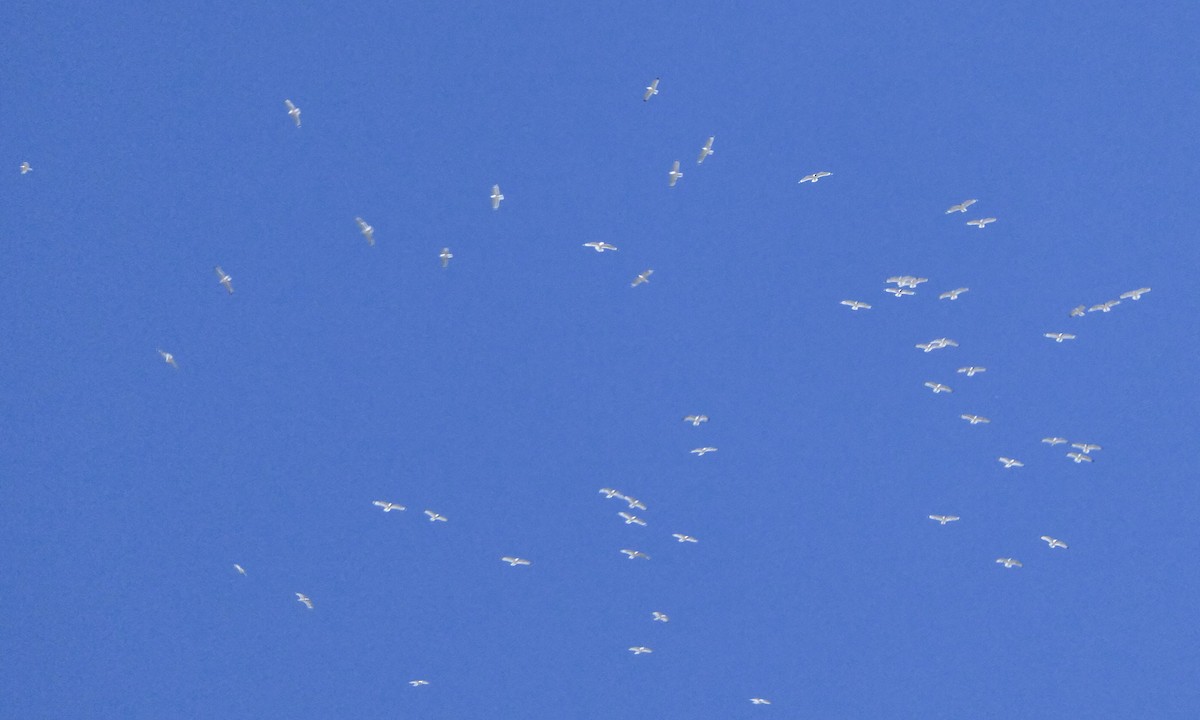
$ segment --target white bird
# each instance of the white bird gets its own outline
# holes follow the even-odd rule
[[[297,598],[297,601],[303,604],[310,610],[314,608],[312,601],[306,595],[297,592],[295,594]]]
[[[618,248],[602,241],[592,241],[594,242],[584,243],[583,246],[593,248],[597,253],[601,253],[607,250],[617,251]]]
[[[934,394],[937,394],[943,392],[952,393],[953,391],[951,388],[942,384],[933,382],[925,382],[924,386],[931,388]]]
[[[606,499],[619,498],[624,499],[625,496],[619,491],[609,488],[601,488],[599,491],[600,493],[605,495]]]
[[[1068,440],[1064,438],[1058,437],[1048,437],[1042,439],[1041,442],[1054,446],[1060,444],[1064,444],[1068,442]]]
[[[699,158],[698,156],[697,164],[701,164],[708,156],[713,154],[712,146],[716,136],[710,136],[703,147],[701,148]]]
[[[1050,549],[1059,548],[1068,549],[1069,546],[1064,542],[1055,538],[1048,536],[1041,536],[1040,539],[1048,543]]]
[[[797,182],[799,183],[810,182],[817,183],[821,178],[830,176],[833,173],[826,171],[820,171],[818,172],[807,175]]]
[[[902,287],[897,287],[893,288],[887,287],[889,288],[884,288],[884,291],[894,294],[896,297],[909,296],[915,295],[914,291],[905,289]]]
[[[227,290],[229,294],[233,294],[234,290],[232,284],[232,277],[224,271],[220,266],[215,266],[214,271],[219,279],[219,284],[222,284]]]
[[[627,555],[628,559],[632,560],[640,557],[649,560],[650,556],[642,552],[636,550],[626,549],[622,549],[620,552]]]
[[[678,533],[673,533],[673,537],[675,537],[679,543],[698,543],[698,539],[692,536],[684,534]]]
[[[1089,455],[1075,452],[1070,452],[1066,455],[1073,460],[1077,464],[1085,462],[1093,462],[1093,458]]]
[[[979,229],[983,229],[986,225],[996,221],[998,219],[994,217],[988,217],[984,218],[969,221],[968,220],[966,224],[975,226]]]
[[[969,366],[957,369],[957,372],[965,374],[969,377],[973,377],[976,373],[986,372],[987,368],[978,366]]]
[[[374,237],[374,228],[368,224],[360,217],[356,217],[355,220],[359,227],[361,233],[366,239],[369,245],[372,246],[375,244]]]
[[[628,648],[633,654],[638,655],[646,653],[653,653],[652,649],[644,646],[636,646]]]
[[[652,616],[654,621],[662,622],[664,623],[669,622],[669,617],[665,614],[661,612],[657,611],[653,611]]]
[[[1010,458],[1004,457],[998,457],[997,461],[1003,463],[1005,468],[1008,469],[1014,467],[1022,467],[1024,466],[1022,462],[1018,460]]]
[[[971,414],[961,414],[960,418],[968,421],[972,425],[991,422],[988,418]]]
[[[854,311],[862,309],[872,309],[871,305],[863,302],[852,300],[844,300],[839,303],[848,306]]]
[[[928,282],[928,278],[922,278],[914,276],[896,276],[887,278],[885,282],[890,283],[895,283],[899,287],[906,287],[916,289],[919,284]]]
[[[286,99],[285,104],[288,109],[288,115],[292,117],[298,129],[301,125],[301,110],[293,104],[290,99]]]
[[[701,457],[707,453],[717,451],[717,448],[713,447],[704,447],[700,448],[697,448],[690,451],[692,454],[696,454]]]
[[[1052,339],[1061,344],[1064,340],[1071,340],[1076,339],[1075,335],[1067,333],[1044,333],[1044,337]]]
[[[384,512],[390,512],[394,510],[405,511],[406,507],[398,504],[377,500],[373,501],[373,505],[377,506],[383,509]]]
[[[701,423],[708,422],[709,420],[708,416],[700,414],[687,415],[683,420],[686,422],[690,422],[694,427],[699,427]]]
[[[1022,563],[1015,559],[1010,557],[1011,558],[997,558],[995,562],[1002,564],[1007,568],[1019,567],[1023,567]]]
[[[750,703],[758,705],[769,705],[772,703],[768,700],[763,698],[756,697],[754,698],[750,698]]]
[[[649,278],[654,273],[653,269],[647,269],[636,277],[634,281],[631,282],[631,287],[635,287],[641,284],[649,282]]]
[[[946,299],[955,300],[963,293],[970,290],[966,286],[939,294],[939,299]]]
[[[683,173],[679,171],[680,162],[677,159],[673,164],[672,168],[669,172],[669,186],[674,187],[679,179],[683,177]]]
[[[1075,443],[1070,446],[1076,448],[1086,455],[1087,454],[1094,450],[1103,450],[1101,446],[1095,444],[1081,443]]]
[[[20,169],[21,174],[25,174],[32,171],[33,169],[28,162],[22,162]]]
[[[624,496],[623,499],[627,502],[629,509],[640,509],[645,510],[646,506],[640,501],[630,496]]]
[[[617,514],[623,518],[626,524],[634,524],[642,526],[646,526],[646,522],[640,518],[627,512],[622,511]]]
[[[531,561],[523,558],[510,556],[505,556],[500,559],[512,566],[519,566],[517,565],[527,566],[531,565]]]
[[[1122,293],[1119,297],[1122,299],[1128,299],[1136,301],[1140,299],[1144,294],[1150,292],[1152,288],[1146,287]]]
[[[246,572],[244,568],[239,564],[234,563],[235,570],[242,576],[246,576]]]
[[[959,204],[954,205],[947,209],[944,214],[949,214],[955,212],[965,213],[969,207],[977,202],[977,199],[969,199]]]
[[[165,363],[171,366],[176,369],[178,369],[178,366],[174,358],[173,354],[166,352],[161,349],[157,349],[157,351],[162,357]]]
[[[505,199],[505,195],[501,194],[499,185],[493,185],[492,192],[490,197],[493,210],[495,210],[499,208],[501,201]]]
[[[958,516],[936,515],[928,515],[929,519],[933,520],[938,521],[940,525],[945,525],[950,522],[957,521],[960,519]]]
[[[939,348],[950,347],[957,347],[960,345],[954,340],[942,337],[931,341],[931,343],[936,344]]]
[[[425,510],[424,512],[429,518],[430,522],[440,521],[447,522],[447,518],[437,513],[430,510]]]
[[[412,680],[407,682],[413,687],[417,687],[422,686],[429,685],[428,681],[421,679],[416,680]]]
[[[658,88],[660,78],[655,78],[650,85],[645,88],[645,92],[643,98],[644,102],[648,101],[650,97],[659,93]]]
[[[439,255],[443,269],[447,267],[449,262],[454,256],[450,251],[449,247],[445,247]]]
[[[1085,307],[1083,304],[1072,309],[1069,314],[1072,317],[1080,317],[1085,315]]]
[[[1120,304],[1120,300],[1110,300],[1102,303],[1094,305],[1088,309],[1088,312],[1100,311],[1106,313],[1110,312],[1113,307]]]

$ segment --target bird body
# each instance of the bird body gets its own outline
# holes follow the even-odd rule
[[[593,248],[598,253],[602,253],[606,250],[618,251],[618,248],[602,241],[592,241],[594,242],[584,243],[583,246]]]
[[[619,498],[624,499],[624,495],[619,491],[609,488],[603,488],[599,490],[600,493],[605,495],[606,499]]]
[[[1077,449],[1085,455],[1095,450],[1097,451],[1103,449],[1101,446],[1093,444],[1083,443],[1075,443],[1070,446]]]
[[[995,222],[998,219],[994,217],[987,217],[969,221],[965,224],[974,226],[982,230],[988,224]]]
[[[683,177],[684,174],[679,170],[680,163],[677,159],[673,164],[672,168],[669,172],[669,186],[674,187],[679,179]]]
[[[242,576],[246,576],[246,572],[244,568],[239,564],[235,563],[234,566],[235,570]]]
[[[968,366],[968,367],[957,368],[957,373],[961,373],[971,377],[978,373],[986,372],[987,368],[978,366]]]
[[[1000,457],[996,459],[1004,465],[1005,469],[1016,467],[1022,467],[1024,466],[1022,462],[1018,460],[1011,458],[1004,457]]]
[[[1091,306],[1088,310],[1088,312],[1100,311],[1106,313],[1110,312],[1113,307],[1120,304],[1120,300],[1109,300],[1109,301]]]
[[[501,201],[505,199],[504,195],[501,194],[499,185],[493,185],[492,192],[490,198],[493,210],[497,210],[499,208]]]
[[[861,309],[871,309],[872,306],[863,302],[852,300],[844,300],[839,303],[850,307],[853,312]]]
[[[633,560],[640,557],[649,560],[650,556],[642,552],[636,550],[628,549],[622,549],[620,552],[628,556],[628,559]]]
[[[833,173],[826,171],[821,171],[807,175],[797,182],[802,183],[809,182],[816,183],[822,178],[830,176]]]
[[[1067,549],[1069,546],[1065,542],[1049,536],[1040,536],[1040,539],[1048,543],[1050,549],[1058,548]]]
[[[227,290],[228,294],[233,294],[234,290],[232,284],[232,277],[228,274],[218,265],[214,269],[215,274],[219,277],[219,284],[223,285]]]
[[[636,646],[631,648],[630,646],[629,651],[636,655],[644,654],[654,652],[650,648],[643,646]]]
[[[1015,559],[1010,557],[1011,558],[997,558],[995,562],[998,563],[1003,564],[1005,567],[1010,569],[1014,567],[1023,567],[1022,563]]]
[[[969,199],[961,203],[952,206],[944,212],[948,214],[955,212],[965,213],[969,207],[977,202],[977,199]]]
[[[157,351],[162,357],[165,363],[168,364],[177,370],[178,366],[174,358],[173,354],[166,352],[161,349],[157,349]]]
[[[716,136],[710,136],[703,147],[701,148],[699,158],[698,156],[697,164],[701,164],[709,156],[713,154],[712,146]]]
[[[500,559],[504,562],[508,562],[510,566],[514,567],[519,565],[523,566],[527,566],[531,565],[531,561],[523,558],[511,556],[505,556]]]
[[[694,427],[699,427],[701,423],[708,422],[709,420],[708,416],[699,414],[687,415],[683,420],[686,422],[690,422]]]
[[[1085,315],[1085,307],[1083,304],[1072,309],[1069,314],[1072,317],[1080,317]]]
[[[624,496],[623,498],[631,509],[641,509],[643,510],[647,508],[642,502],[630,496]]]
[[[669,618],[666,614],[657,611],[653,611],[652,616],[654,621],[662,622],[664,623],[669,622]]]
[[[678,533],[673,533],[673,535],[679,543],[697,543],[698,539],[692,536],[684,534]]]
[[[954,392],[951,388],[942,384],[933,382],[925,382],[924,386],[931,388],[934,394],[937,394],[943,392],[950,393]]]
[[[1060,444],[1064,444],[1068,442],[1068,440],[1064,438],[1058,437],[1048,437],[1042,439],[1041,442],[1054,446]]]
[[[26,174],[32,171],[33,169],[28,162],[22,162],[20,167],[20,171],[22,175]]]
[[[394,510],[404,511],[407,507],[397,504],[379,500],[373,501],[373,505],[380,507],[385,512],[390,512]]]
[[[634,524],[642,526],[646,526],[646,522],[640,518],[627,512],[622,511],[617,514],[623,518],[626,524]]]
[[[697,448],[690,451],[691,453],[701,457],[707,453],[717,451],[717,448],[713,447],[703,447],[701,448]]]
[[[963,293],[964,293],[970,290],[966,286],[961,288],[957,288],[940,294],[938,299],[944,299],[955,300]]]
[[[650,85],[645,88],[645,92],[643,98],[644,102],[648,101],[653,95],[657,95],[659,93],[658,86],[661,78],[655,78]]]
[[[1093,459],[1090,455],[1074,452],[1067,453],[1067,457],[1071,458],[1076,464],[1087,462],[1089,463],[1093,462]]]
[[[631,287],[635,287],[641,284],[649,282],[649,278],[654,273],[653,269],[646,269],[643,273],[639,274],[631,284]]]
[[[439,521],[443,522],[447,522],[447,518],[437,513],[430,510],[424,510],[424,514],[428,515],[430,523],[431,522]]]
[[[769,700],[762,698],[757,697],[753,698],[750,698],[750,703],[758,705],[769,705],[771,704]]]
[[[309,610],[313,610],[314,606],[310,598],[303,594],[298,592],[294,594],[297,596],[297,601],[305,605]]]
[[[1128,299],[1136,301],[1140,299],[1144,294],[1150,292],[1152,288],[1146,287],[1135,290],[1126,292],[1119,295],[1120,299]]]
[[[960,520],[959,516],[937,515],[928,515],[929,519],[933,520],[938,521],[940,525],[946,525],[947,523]]]
[[[991,423],[988,418],[971,414],[961,414],[960,418],[968,421],[971,425]]]
[[[449,262],[454,256],[450,251],[449,247],[444,247],[438,257],[441,259],[441,264],[443,268],[447,267]]]
[[[373,237],[374,233],[374,228],[363,220],[361,217],[356,217],[355,220],[359,227],[361,233],[366,239],[370,246],[374,246],[375,242]]]
[[[293,104],[290,99],[286,99],[285,104],[288,109],[288,115],[292,117],[297,128],[301,127],[301,110]]]
[[[1075,335],[1068,333],[1044,333],[1044,337],[1052,339],[1057,343],[1061,343],[1066,340],[1071,340],[1076,339]]]

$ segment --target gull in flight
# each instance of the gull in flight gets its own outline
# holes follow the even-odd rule
[[[174,358],[173,354],[166,352],[161,349],[157,349],[157,351],[162,357],[165,363],[171,366],[176,369],[178,369],[178,366]]]
[[[21,174],[25,174],[32,171],[33,169],[27,161],[21,163],[20,170]]]
[[[645,88],[645,92],[643,98],[644,102],[648,101],[650,97],[659,93],[658,87],[660,78],[655,78],[651,84]]]
[[[646,506],[640,501],[630,496],[623,496],[622,498],[627,502],[630,509],[640,509],[645,510]]]
[[[652,611],[653,621],[663,622],[664,623],[669,622],[669,617],[665,614],[661,612],[657,611]]]
[[[417,687],[426,685],[430,685],[428,681],[421,679],[416,680],[412,680],[407,682],[413,687]]]
[[[614,489],[608,488],[603,488],[599,490],[600,493],[605,495],[607,499],[611,499],[615,497],[621,499],[625,499],[625,497],[621,492]]]
[[[495,210],[499,208],[501,201],[505,199],[504,195],[501,194],[499,185],[493,185],[491,197],[492,209]]]
[[[406,507],[398,504],[377,500],[373,501],[373,505],[380,507],[385,512],[390,512],[394,510],[405,511]]]
[[[639,274],[631,284],[631,287],[635,287],[641,284],[649,282],[649,277],[654,273],[653,269],[646,269],[643,273]]]
[[[439,255],[443,268],[447,267],[449,262],[454,256],[450,251],[449,247],[445,247]]]
[[[438,521],[447,522],[447,518],[437,513],[430,510],[425,510],[424,512],[429,518],[430,522]]]
[[[1067,549],[1069,546],[1065,542],[1049,536],[1041,536],[1040,539],[1048,543],[1048,545],[1051,549],[1058,548]]]
[[[369,245],[372,246],[375,244],[374,237],[374,228],[368,224],[360,217],[356,217],[355,220],[359,227],[361,233],[366,239]]]
[[[679,543],[696,543],[699,541],[694,537],[689,535],[678,533],[673,533],[673,537],[675,537]]]
[[[244,568],[238,564],[234,563],[234,567],[237,572],[243,576],[246,576],[246,572]]]
[[[1093,462],[1093,458],[1089,455],[1075,452],[1070,452],[1066,455],[1073,460],[1077,464],[1085,462]]]
[[[1100,311],[1106,313],[1110,312],[1113,307],[1120,304],[1120,300],[1109,300],[1109,301],[1091,306],[1088,310],[1088,312]]]
[[[1005,468],[1008,469],[1014,467],[1024,467],[1023,463],[1018,460],[1010,458],[1004,457],[998,457],[997,460],[1002,463],[1003,463]]]
[[[1060,444],[1064,444],[1068,442],[1068,440],[1064,438],[1058,437],[1048,437],[1042,439],[1041,442],[1054,446]]]
[[[1101,446],[1095,444],[1079,443],[1075,443],[1070,446],[1076,448],[1086,455],[1087,454],[1094,450],[1103,450]]]
[[[650,556],[642,552],[636,550],[626,549],[622,549],[620,552],[627,555],[629,560],[633,560],[640,557],[649,560]]]
[[[969,207],[977,202],[977,199],[969,199],[959,204],[954,205],[945,211],[945,214],[949,214],[955,212],[965,213]]]
[[[701,164],[708,156],[713,154],[712,146],[716,136],[710,136],[703,147],[701,148],[699,158],[698,156],[697,164]]]
[[[934,382],[925,382],[924,386],[931,388],[934,394],[937,394],[943,392],[952,393],[953,391],[950,387]]]
[[[1085,307],[1083,304],[1072,309],[1069,313],[1071,317],[1081,317],[1085,315]]]
[[[1146,293],[1150,292],[1152,288],[1145,287],[1123,293],[1119,297],[1122,299],[1138,300]]]
[[[946,299],[955,300],[963,293],[969,290],[966,286],[939,294],[939,299]]]
[[[960,418],[968,421],[972,425],[983,423],[990,423],[989,419],[985,417],[969,414],[961,414]]]
[[[977,373],[985,372],[988,368],[977,366],[970,366],[966,367],[960,368],[956,372],[965,374],[969,377],[973,377]]]
[[[232,278],[219,266],[215,266],[214,271],[219,279],[219,284],[222,284],[227,290],[229,294],[233,294],[234,290],[232,284]]]
[[[505,556],[500,559],[512,566],[519,566],[517,565],[527,566],[531,565],[531,561],[523,558],[510,556]]]
[[[713,447],[704,447],[700,448],[697,448],[690,451],[691,453],[696,454],[701,457],[707,453],[717,451],[717,448]]]
[[[830,176],[833,173],[826,171],[821,171],[807,175],[797,182],[799,183],[810,182],[816,183],[822,178]]]
[[[1010,557],[1011,558],[997,558],[995,562],[1002,564],[1007,568],[1019,567],[1023,567],[1022,563],[1015,559]]]
[[[984,218],[969,221],[968,220],[966,224],[975,226],[980,229],[982,229],[988,224],[995,222],[998,219],[994,217],[988,217]]]
[[[844,300],[839,303],[848,306],[854,311],[862,309],[871,309],[871,305],[863,302],[852,300]]]
[[[1044,337],[1046,337],[1054,340],[1058,343],[1061,343],[1065,340],[1071,340],[1076,339],[1075,335],[1067,333],[1044,333]]]
[[[936,515],[928,515],[929,519],[933,520],[938,521],[940,525],[945,525],[950,522],[957,521],[960,519],[958,516]]]
[[[305,595],[298,592],[294,594],[297,596],[297,601],[303,604],[311,611],[314,607],[312,601]]]
[[[915,295],[914,291],[905,289],[902,287],[898,287],[892,288],[888,287],[889,288],[884,288],[884,291],[891,293],[898,297]]]
[[[914,289],[916,289],[919,284],[928,282],[928,278],[921,278],[913,276],[895,276],[887,278],[885,282],[890,283],[896,283],[898,287],[908,287]]]
[[[623,518],[626,524],[634,524],[642,526],[646,526],[646,522],[640,518],[627,512],[622,511],[617,514]]]
[[[701,423],[708,422],[709,420],[708,416],[704,415],[694,415],[696,414],[687,416],[682,419],[686,422],[690,422],[694,427],[699,427]]]
[[[758,705],[769,705],[771,704],[769,700],[762,698],[757,697],[753,698],[750,698],[750,703]]]
[[[630,647],[629,649],[633,654],[638,655],[646,653],[653,653],[652,649],[644,646],[636,646],[634,647]]]
[[[928,343],[914,345],[927,353],[937,349],[941,349],[947,347],[958,347],[958,343],[956,341],[945,338],[940,338],[929,341]]]
[[[592,241],[594,242],[584,243],[583,246],[593,248],[597,253],[601,253],[607,250],[617,251],[618,248],[602,241]]]
[[[290,99],[286,99],[285,104],[288,109],[288,115],[292,117],[298,129],[301,125],[301,110],[293,104]]]
[[[674,187],[679,179],[683,177],[683,173],[679,171],[679,167],[680,163],[677,159],[673,164],[672,168],[669,172],[669,186]]]

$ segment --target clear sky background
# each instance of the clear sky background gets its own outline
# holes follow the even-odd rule
[[[3,3],[0,50],[0,718],[166,718],[1195,718],[1198,714],[1197,351],[1197,4],[1189,2],[646,3],[188,3]],[[647,527],[625,526],[598,488],[612,487],[645,501]],[[1038,440],[1051,434],[1104,446],[1080,466]],[[1146,285],[1146,297],[1076,319],[1067,312]],[[887,276],[929,277],[912,298],[883,294]],[[960,345],[925,355],[913,345],[944,335]],[[376,227],[374,248],[357,233],[355,215]],[[966,216],[943,211],[968,197],[980,199]],[[216,264],[233,276],[232,297],[216,283]],[[686,177],[669,189],[666,172],[678,158]],[[715,154],[697,167],[698,148],[713,134]],[[406,504],[407,512],[380,513],[374,499]],[[285,97],[303,109],[301,129],[286,114]],[[580,245],[592,240],[620,247],[601,256]],[[925,518],[931,512],[962,516],[945,528]],[[646,104],[641,89],[658,76],[661,93]],[[495,182],[507,198],[496,212],[487,199]],[[989,369],[969,380],[954,370],[973,363]],[[680,419],[697,411],[712,419],[697,429]],[[1079,338],[1059,345],[1041,336],[1061,330]],[[955,393],[932,395],[922,382],[945,382]],[[952,303],[937,294],[963,285],[971,290]],[[796,180],[821,169],[834,174],[813,185]],[[620,548],[642,549],[652,560],[626,560]],[[1048,549],[1041,534],[1062,538],[1071,549]],[[992,418],[972,428],[961,412]],[[997,216],[984,231],[963,223]],[[842,299],[875,305],[852,313]]]

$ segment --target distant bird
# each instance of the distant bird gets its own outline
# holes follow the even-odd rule
[[[600,493],[605,495],[607,499],[618,498],[625,499],[621,492],[610,488],[603,488],[599,490]]]
[[[406,507],[398,504],[377,500],[373,501],[373,505],[380,507],[385,512],[390,512],[394,510],[405,511]]]
[[[697,164],[701,164],[708,156],[713,154],[712,146],[716,136],[710,136],[707,140],[705,144],[701,149],[697,162]]]
[[[957,341],[947,338],[942,337],[929,342],[936,344],[939,348],[946,347],[958,347],[959,345]]]
[[[772,703],[768,700],[763,698],[756,697],[754,698],[750,698],[750,703],[758,705],[769,705]]]
[[[413,687],[417,687],[422,686],[429,685],[428,681],[421,679],[416,680],[412,680],[407,682]]]
[[[592,241],[594,242],[584,243],[583,246],[593,248],[598,253],[602,253],[606,250],[618,251],[618,248],[602,241]]]
[[[1084,454],[1088,454],[1092,451],[1096,451],[1104,449],[1100,446],[1095,444],[1081,443],[1075,443],[1070,446],[1075,448]]]
[[[1136,301],[1140,299],[1144,294],[1150,292],[1152,288],[1145,287],[1123,293],[1119,297],[1122,299],[1128,299]]]
[[[983,218],[969,221],[965,224],[975,226],[979,229],[983,229],[988,224],[995,222],[998,219],[994,217]]]
[[[673,533],[673,537],[675,537],[679,543],[698,543],[698,539],[692,536],[684,534],[678,533]]]
[[[1069,546],[1064,542],[1055,538],[1048,536],[1041,536],[1040,539],[1048,543],[1050,549],[1059,548],[1068,549]]]
[[[970,290],[966,286],[939,294],[939,299],[946,299],[955,300],[963,293]]]
[[[218,265],[214,269],[215,274],[219,277],[219,284],[222,284],[227,290],[229,294],[233,294],[234,290],[232,284],[232,277],[228,274]]]
[[[897,297],[916,295],[914,291],[899,287],[892,288],[887,286],[884,291],[894,294]]]
[[[636,646],[628,648],[633,654],[638,655],[648,653],[653,653],[652,649],[644,646]]]
[[[1077,464],[1085,462],[1092,463],[1093,459],[1090,455],[1074,452],[1070,452],[1066,455],[1073,460]]]
[[[665,614],[661,612],[653,611],[652,614],[653,620],[656,621],[665,623],[669,622],[669,617]]]
[[[366,239],[369,245],[372,246],[375,244],[374,237],[374,228],[368,224],[360,217],[356,217],[355,220],[359,227],[361,233]]]
[[[22,175],[32,171],[33,169],[28,162],[22,162],[20,166],[20,171]]]
[[[871,305],[863,302],[852,300],[844,300],[839,303],[848,306],[854,311],[862,309],[872,309]]]
[[[895,283],[899,287],[907,287],[915,290],[919,284],[928,282],[928,279],[919,277],[906,275],[907,276],[894,276],[886,279],[886,283]]]
[[[816,183],[822,178],[830,176],[833,173],[825,171],[821,171],[807,175],[797,182],[799,183],[810,182]]]
[[[936,515],[928,515],[929,519],[933,520],[938,521],[940,525],[945,525],[950,522],[957,521],[960,519],[958,516]]]
[[[634,524],[642,526],[646,526],[646,522],[640,518],[627,512],[622,511],[617,514],[623,518],[626,524]]]
[[[995,562],[1002,564],[1007,568],[1019,567],[1023,567],[1022,563],[1015,559],[1010,557],[1011,558],[997,558]]]
[[[952,206],[944,212],[948,214],[955,212],[965,213],[969,207],[977,202],[977,199],[969,199],[959,204]]]
[[[173,354],[166,352],[161,349],[157,349],[157,351],[162,357],[165,363],[171,366],[176,369],[178,369],[178,366],[174,358]]]
[[[700,414],[687,415],[683,420],[686,422],[690,422],[694,427],[699,427],[701,423],[708,422],[709,420],[708,416]]]
[[[717,451],[717,448],[713,447],[700,447],[702,448],[697,448],[690,451],[692,454],[696,454],[701,457],[707,453]]]
[[[627,502],[629,508],[634,509],[640,509],[645,510],[646,506],[640,501],[630,496],[626,496],[622,498]]]
[[[1100,311],[1106,313],[1110,312],[1113,307],[1120,304],[1120,300],[1109,300],[1109,301],[1091,306],[1088,310],[1088,312]]]
[[[1072,317],[1080,317],[1085,315],[1085,307],[1083,304],[1072,309],[1069,314]]]
[[[311,611],[314,607],[312,601],[306,595],[297,592],[295,594],[297,598],[297,601],[303,604]]]
[[[649,278],[654,273],[653,269],[647,269],[636,277],[631,283],[631,287],[635,287],[641,284],[649,282]]]
[[[622,549],[620,552],[627,555],[628,559],[632,560],[640,557],[649,560],[650,556],[642,552],[634,550],[628,549]]]
[[[447,522],[447,518],[437,513],[430,510],[425,510],[424,512],[429,518],[430,522],[440,521]]]
[[[449,247],[445,247],[439,255],[443,269],[447,267],[449,262],[454,256],[450,251]]]
[[[997,460],[1003,464],[1006,469],[1017,467],[1022,467],[1025,465],[1020,461],[1015,459],[1004,457],[998,457]]]
[[[643,98],[644,102],[648,101],[650,97],[659,93],[658,86],[661,78],[655,78],[650,85],[645,88],[645,92]]]
[[[1068,442],[1068,440],[1064,438],[1058,437],[1048,437],[1042,439],[1041,442],[1054,446],[1060,444],[1064,444]]]
[[[286,99],[285,104],[288,109],[288,115],[292,117],[297,128],[301,127],[301,110],[293,104],[290,99]]]
[[[500,559],[512,566],[519,566],[517,565],[527,566],[531,565],[531,561],[523,558],[510,556],[505,556]]]
[[[958,368],[956,372],[965,374],[969,377],[972,377],[978,373],[986,372],[987,368],[978,366],[968,366],[966,367]]]
[[[925,382],[924,386],[931,388],[934,394],[937,394],[943,392],[952,393],[953,391],[951,388],[942,384],[933,382]]]
[[[1044,337],[1055,340],[1057,343],[1061,343],[1065,340],[1071,340],[1076,339],[1076,336],[1072,334],[1059,332],[1061,333],[1044,333]]]
[[[680,163],[677,159],[673,164],[672,168],[669,172],[669,186],[674,187],[679,179],[683,177],[683,173],[679,171],[679,167]]]
[[[960,418],[968,421],[972,425],[984,423],[985,424],[991,422],[988,418],[971,414],[961,414]]]
[[[239,564],[234,563],[235,570],[242,576],[246,576],[246,572],[244,568]]]
[[[492,209],[495,210],[499,208],[501,201],[505,199],[504,195],[501,194],[499,185],[493,185],[491,197]]]

